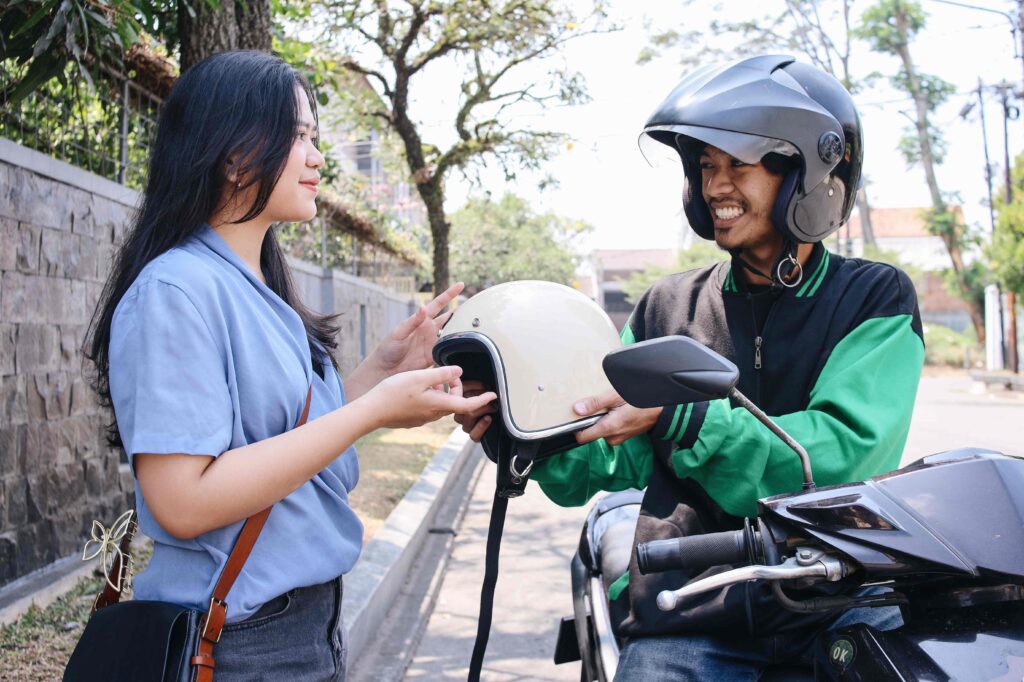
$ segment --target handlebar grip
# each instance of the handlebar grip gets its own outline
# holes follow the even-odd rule
[[[641,574],[645,574],[680,569],[701,569],[724,564],[747,563],[748,557],[743,530],[736,530],[646,542],[637,544],[638,566]]]

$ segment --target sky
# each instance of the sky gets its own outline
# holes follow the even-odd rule
[[[574,138],[574,145],[546,164],[541,174],[523,173],[511,184],[495,169],[483,172],[483,186],[475,186],[453,173],[448,182],[448,208],[454,210],[470,196],[488,191],[496,197],[509,190],[529,198],[536,209],[585,220],[595,228],[581,247],[585,249],[676,248],[686,227],[681,211],[681,168],[670,165],[649,166],[639,151],[637,139],[645,120],[686,71],[673,53],[639,67],[635,58],[649,41],[650,27],[700,28],[727,12],[730,20],[761,18],[775,0],[731,0],[726,4],[695,2],[689,9],[671,0],[613,0],[610,4],[610,19],[623,28],[619,32],[582,37],[567,46],[563,62],[585,76],[591,100],[587,105],[523,112],[513,120],[517,126],[566,132]],[[1000,15],[922,0],[929,24],[910,48],[920,70],[950,80],[958,90],[932,119],[945,134],[949,152],[937,175],[943,191],[959,191],[967,220],[988,228],[982,134],[976,105],[966,121],[958,115],[965,103],[974,100],[979,77],[988,85],[1008,78],[1019,90],[1024,66],[1016,56],[1008,21]],[[896,147],[913,102],[884,85],[856,96],[865,135],[865,164],[869,201],[876,207],[927,206],[929,197],[921,167],[908,167]],[[444,144],[454,139],[451,112],[457,104],[459,71],[455,65],[440,63],[422,73],[424,79],[412,93],[425,140]],[[997,165],[994,191],[1002,187],[1003,113],[994,95],[985,102],[990,159]],[[893,74],[897,68],[896,59],[870,53],[866,45],[859,44],[854,54],[855,71]],[[1010,154],[1021,149],[1023,122],[1010,120]],[[519,78],[543,79],[547,66],[524,64]],[[560,181],[557,188],[541,191],[536,187],[543,173],[549,173]],[[1009,12],[1012,4],[978,0],[976,5]],[[872,3],[861,0],[853,5],[855,13]]]

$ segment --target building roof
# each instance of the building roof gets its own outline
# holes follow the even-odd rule
[[[871,223],[875,238],[932,237],[925,224],[924,217],[925,213],[928,209],[924,207],[903,207],[899,208],[871,208]],[[859,211],[854,213],[849,222],[849,229],[853,238],[862,237],[860,216]],[[951,207],[952,211],[957,214],[959,221],[963,221],[962,209],[959,205]],[[845,226],[840,232],[845,236]]]

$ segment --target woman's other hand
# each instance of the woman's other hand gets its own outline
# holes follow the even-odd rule
[[[378,428],[411,428],[433,421],[450,414],[463,415],[477,412],[498,397],[492,392],[486,392],[470,397],[464,397],[460,378],[462,371],[460,367],[454,366],[400,372],[385,379],[365,395],[362,399],[373,411]],[[451,391],[445,392],[442,387],[447,383]]]
[[[575,413],[580,416],[592,415],[603,410],[608,410],[595,424],[584,430],[577,432],[576,439],[579,444],[585,444],[603,437],[611,445],[618,445],[635,436],[649,431],[656,423],[663,408],[659,407],[646,409],[634,407],[628,404],[613,390],[600,395],[589,397],[577,402],[574,406]]]
[[[492,401],[471,412],[455,415],[454,419],[474,442],[480,442],[484,434],[489,427],[493,420],[490,415],[497,412],[497,407]],[[489,388],[479,381],[472,380],[461,383],[460,388],[461,394],[467,397],[474,397],[490,392]]]

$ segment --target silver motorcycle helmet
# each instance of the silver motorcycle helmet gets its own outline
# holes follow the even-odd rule
[[[793,242],[816,243],[830,235],[849,219],[860,182],[863,157],[863,141],[859,116],[850,94],[835,78],[817,68],[783,55],[765,55],[705,66],[686,76],[648,118],[640,138],[641,150],[648,159],[656,155],[651,148],[667,145],[679,153],[685,173],[684,210],[693,230],[704,239],[714,240],[714,225],[701,191],[700,153],[706,145],[711,145],[746,163],[758,163],[769,155],[777,155],[787,161],[780,191],[771,216],[775,229]]]
[[[514,442],[535,444],[541,457],[575,445],[574,433],[595,423],[600,415],[581,417],[572,410],[575,400],[613,390],[601,367],[605,354],[622,346],[620,338],[607,314],[591,299],[571,287],[544,281],[515,281],[488,288],[461,304],[440,332],[432,354],[438,366],[457,365],[463,368],[462,380],[481,380],[498,394],[499,412],[484,438],[485,451],[494,459],[499,436]]]

